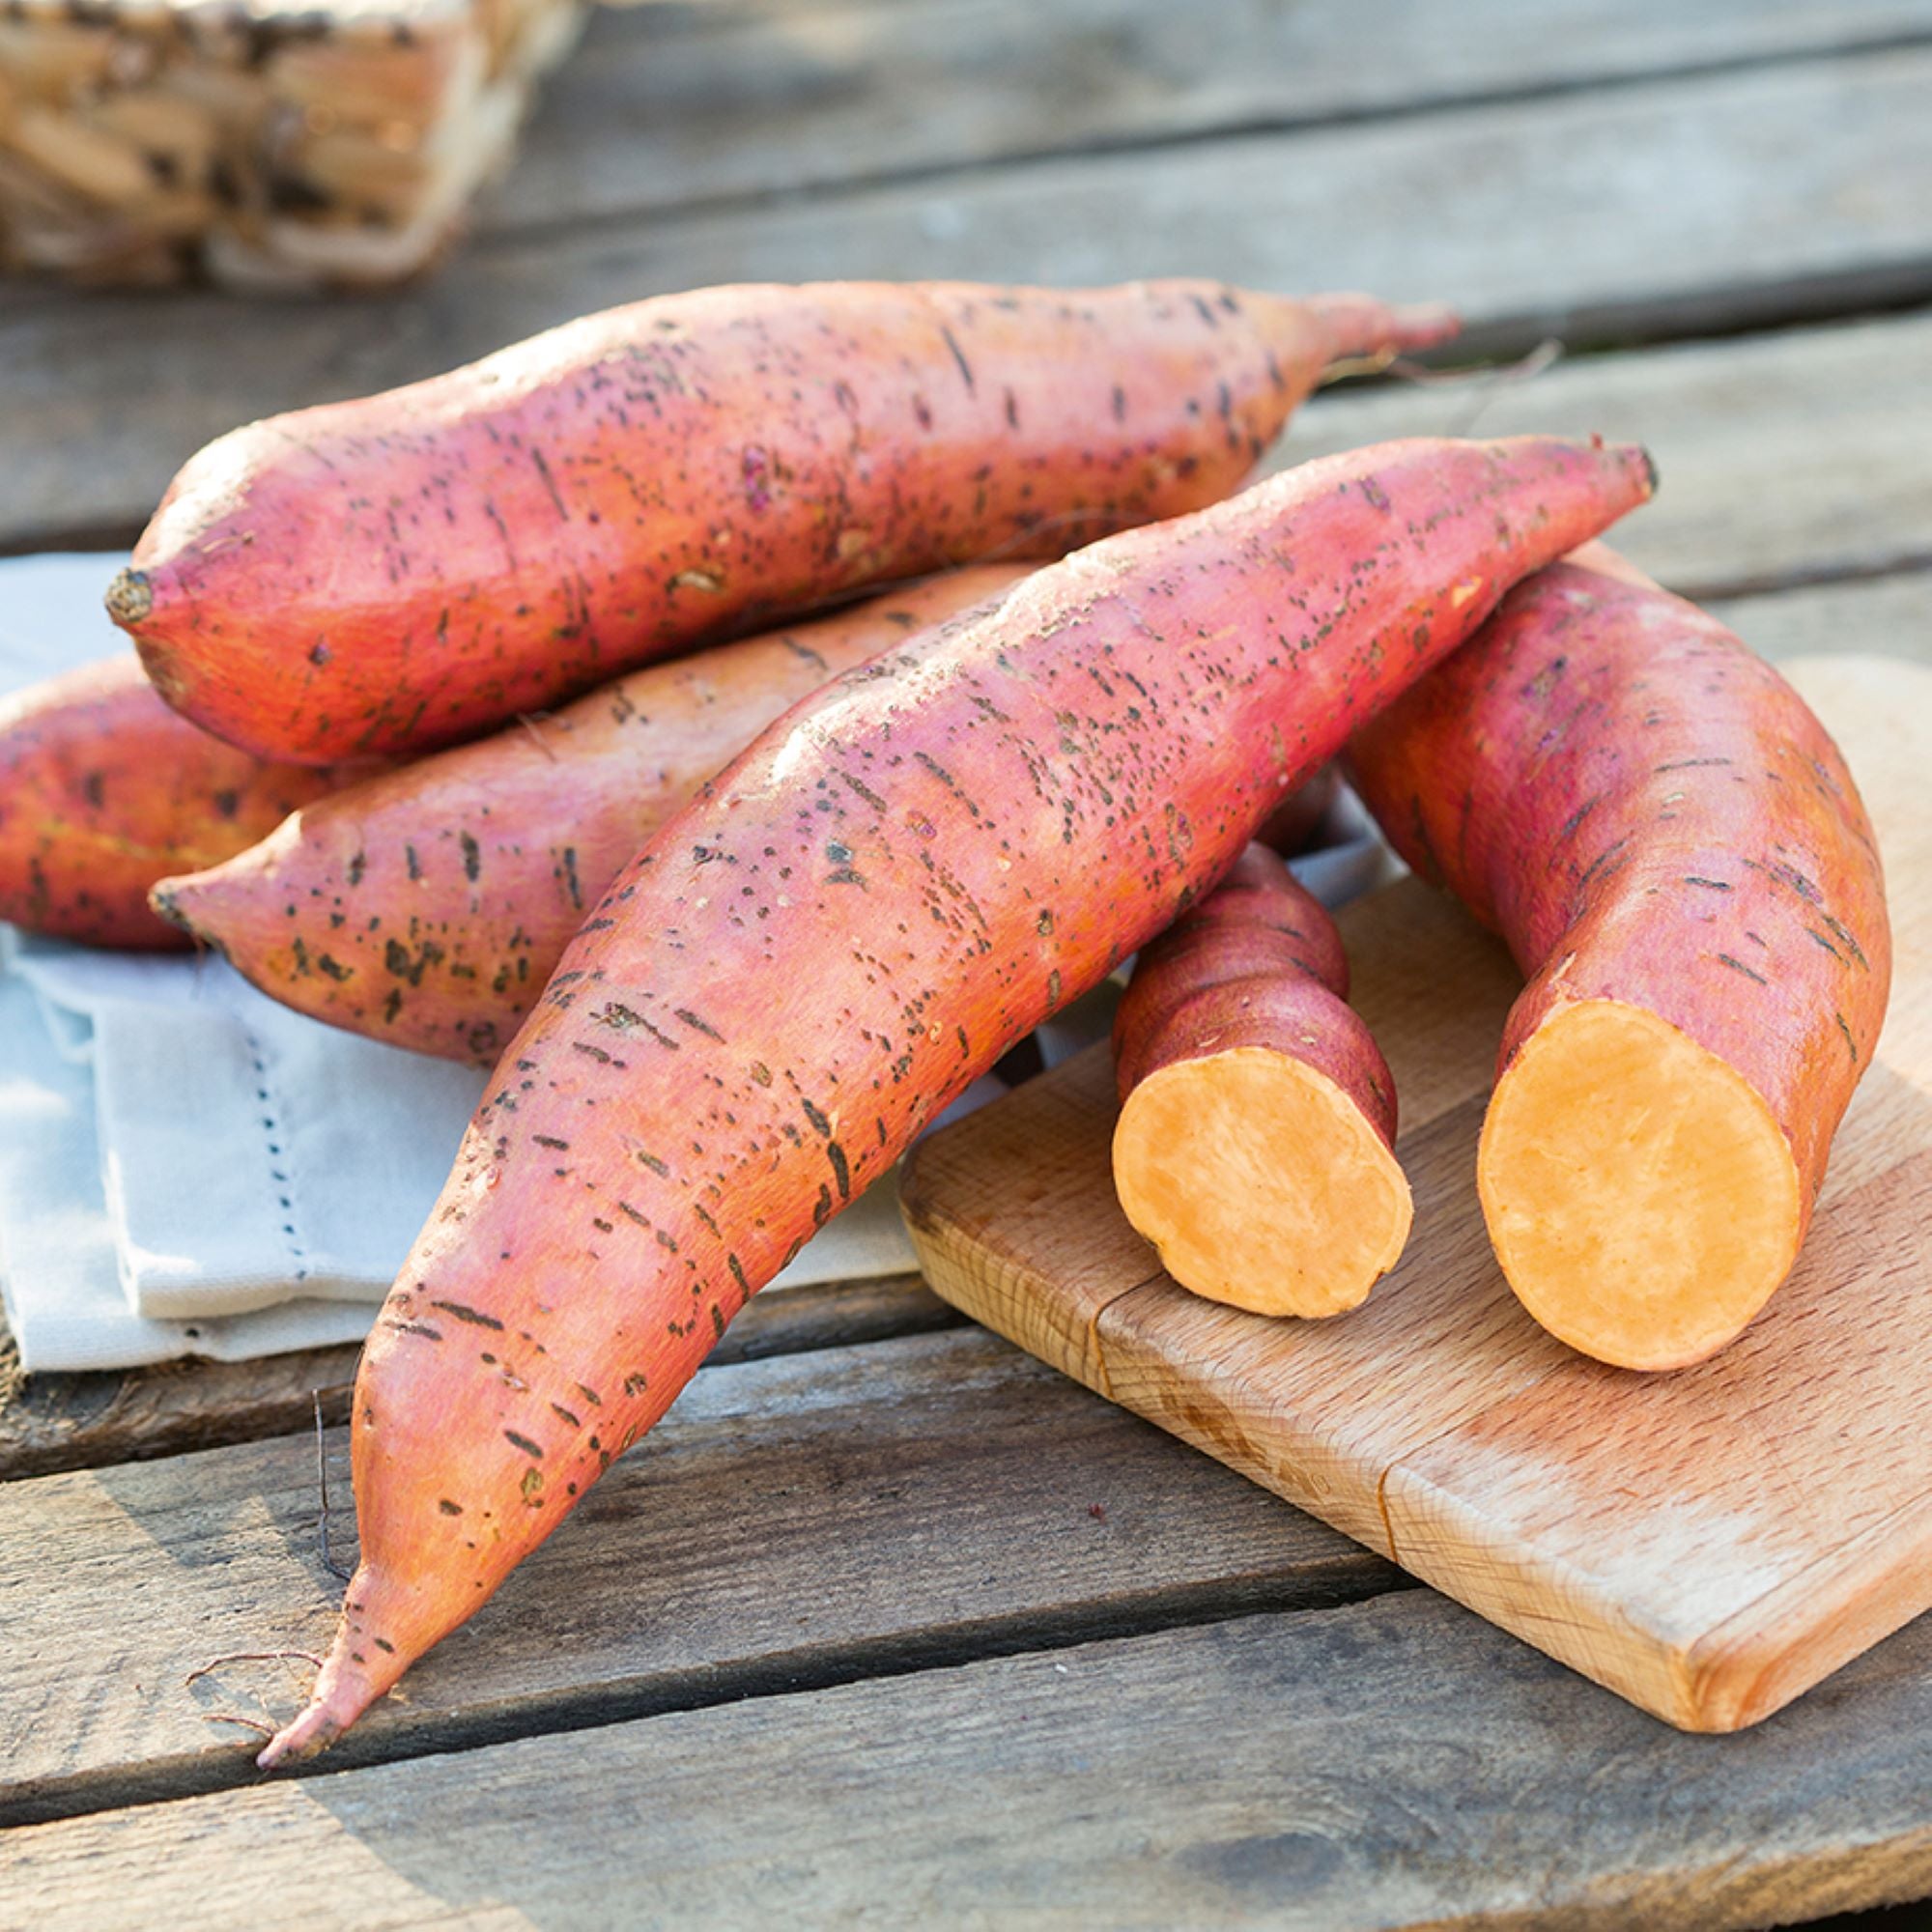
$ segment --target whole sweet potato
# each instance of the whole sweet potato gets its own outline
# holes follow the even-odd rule
[[[1004,592],[1028,573],[1012,564],[957,571],[804,626],[633,671],[555,713],[430,756],[325,799],[288,818],[270,837],[211,870],[160,881],[152,902],[168,920],[216,948],[256,985],[297,1010],[387,1042],[448,1058],[493,1064],[541,992],[564,949],[616,873],[668,816],[786,708],[834,676],[933,622]]]
[[[1509,1015],[1479,1151],[1478,1182],[1491,1236],[1510,1285],[1539,1322],[1584,1353],[1633,1369],[1673,1369],[1708,1356],[1738,1335],[1794,1265],[1838,1122],[1872,1056],[1889,993],[1890,939],[1879,858],[1852,776],[1819,722],[1782,678],[1714,619],[1596,548],[1520,585],[1478,638],[1355,738],[1350,756],[1356,784],[1402,855],[1504,936],[1530,981]]]
[[[180,929],[156,917],[148,904],[149,889],[168,873],[215,865],[262,838],[291,811],[344,783],[342,773],[262,761],[200,730],[163,704],[130,652],[79,668],[0,699],[0,918],[42,933],[115,948],[175,950],[189,943]]]
[[[1500,443],[1394,443],[1306,466],[1196,516],[1109,539],[1034,576],[991,613],[930,630],[823,689],[772,726],[661,833],[598,903],[492,1081],[444,1190],[379,1318],[358,1375],[352,1442],[361,1552],[337,1635],[307,1707],[264,1751],[265,1767],[327,1744],[551,1533],[610,1463],[664,1412],[738,1309],[822,1225],[884,1173],[923,1124],[1040,1020],[1101,978],[1219,880],[1270,810],[1392,696],[1473,631],[1508,585],[1649,497],[1653,475],[1642,452],[1527,438]]]
[[[1455,325],[1443,310],[1394,311],[1364,297],[1280,298],[1173,280],[1082,293],[940,283],[730,287],[665,297],[582,319],[446,375],[366,399],[328,405],[242,428],[203,449],[178,475],[107,600],[168,701],[210,729],[263,755],[314,762],[444,745],[583,691],[639,664],[815,608],[829,597],[954,564],[1057,554],[1108,531],[1199,507],[1228,494],[1331,364],[1441,339]]]

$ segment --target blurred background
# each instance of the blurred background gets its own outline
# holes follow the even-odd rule
[[[1925,437],[1932,324],[1911,313],[1932,295],[1932,0],[659,0],[581,14],[572,0],[362,0],[339,9],[11,5],[0,18],[0,219],[14,270],[0,281],[0,552],[126,545],[185,456],[240,420],[424,376],[591,308],[726,279],[937,276],[1080,283],[1182,271],[1285,291],[1346,287],[1460,304],[1469,328],[1451,359],[1512,359],[1558,337],[1565,359],[1536,379],[1350,391],[1299,418],[1290,455],[1392,432],[1534,427],[1642,436],[1660,454],[1663,499],[1629,529],[1630,548],[1676,587],[1719,598],[1866,581],[1869,620],[1918,624],[1889,648],[1928,648],[1918,570],[1932,550],[1932,463]],[[1850,617],[1800,595],[1755,641],[1770,650],[1833,643]]]

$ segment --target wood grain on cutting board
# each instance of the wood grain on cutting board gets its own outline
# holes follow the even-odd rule
[[[1474,1188],[1474,1151],[1504,1014],[1520,981],[1504,952],[1441,896],[1408,879],[1343,913],[1359,1006],[1396,1073],[1404,1122],[1399,1149],[1416,1195],[1415,1231],[1404,1261],[1359,1312],[1321,1323],[1269,1320],[1201,1301],[1171,1282],[1114,1203],[1107,1151],[1116,1110],[1107,1050],[1095,1049],[923,1144],[908,1170],[902,1199],[929,1281],[949,1300],[1065,1371],[1282,1494],[1546,1651],[1683,1728],[1724,1731],[1754,1722],[1932,1604],[1932,671],[1880,658],[1804,658],[1784,668],[1837,738],[1865,795],[1886,862],[1896,954],[1892,1004],[1875,1065],[1852,1102],[1800,1266],[1743,1339],[1714,1360],[1668,1376],[1638,1376],[1577,1356],[1539,1329],[1514,1299],[1492,1257]]]

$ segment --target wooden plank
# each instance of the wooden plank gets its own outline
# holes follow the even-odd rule
[[[350,1761],[429,1750],[1116,1631],[1266,1607],[1337,1601],[1395,1585],[1396,1574],[1327,1530],[974,1328],[709,1371],[472,1622],[411,1672],[405,1692],[371,1711],[337,1753]],[[153,1463],[30,1480],[0,1488],[0,1622],[33,1638],[0,1648],[0,1823],[246,1781],[249,1732],[206,1721],[217,1712],[284,1721],[311,1672],[301,1662],[234,1662],[185,1688],[185,1675],[222,1652],[318,1648],[332,1629],[341,1589],[319,1563],[313,1446],[293,1437]],[[336,1549],[353,1551],[353,1527],[336,1522]],[[336,1441],[336,1480],[347,1502],[346,1459]]]
[[[1043,163],[735,214],[655,220],[637,230],[504,241],[470,250],[434,281],[384,298],[251,305],[213,294],[64,298],[0,311],[0,402],[12,458],[0,477],[0,540],[137,526],[185,456],[237,420],[419,377],[580,312],[661,290],[751,278],[944,275],[1080,283],[1159,271],[1202,273],[1271,287],[1357,285],[1463,302],[1480,342],[1520,344],[1549,330],[1701,328],[1932,290],[1932,117],[1924,113],[1932,52],[1923,48],[1315,131],[1234,137],[1172,149]]]
[[[11,1346],[0,1325],[0,1481],[160,1457],[310,1429],[318,1391],[329,1423],[345,1421],[359,1349],[352,1345],[235,1362],[188,1361],[113,1373],[10,1376]],[[956,1325],[961,1319],[910,1273],[867,1281],[829,1283],[767,1291],[736,1320],[706,1364],[716,1366],[785,1353],[840,1347]]]
[[[1677,1735],[1427,1593],[1406,1593],[1322,1613],[1250,1618],[639,1721],[19,1830],[0,1849],[11,1898],[29,1900],[38,1932],[173,1922],[287,1932],[322,1926],[486,1928],[639,1923],[667,1928],[752,1923],[1084,1926],[1483,1927],[1485,1932],[1723,1932],[1922,1894],[1932,1884],[1932,1624],[1921,1623],[1853,1665],[1829,1690],[1745,1738]]]
[[[1932,664],[1932,571],[1918,571],[1868,582],[1822,584],[1768,594],[1715,601],[1709,608],[1757,651],[1776,660],[1797,656],[1872,652]]]
[[[1689,9],[1664,0],[1575,0],[1558,11],[1519,0],[1480,0],[1449,9],[1403,0],[1361,0],[1348,8],[1270,5],[1267,0],[1190,0],[1188,7],[1123,7],[1119,0],[949,0],[873,4],[859,6],[601,9],[581,54],[549,82],[517,169],[481,215],[484,233],[661,213],[700,203],[785,194],[1089,150],[1188,140],[1236,129],[1284,128],[1679,73],[1693,69],[1855,50],[1932,35],[1929,0],[1721,0]]]
[[[1529,381],[1488,380],[1465,386],[1390,385],[1320,397],[1304,411],[1275,462],[1298,461],[1385,438],[1415,435],[1600,434],[1643,440],[1657,457],[1662,478],[1658,497],[1611,533],[1617,546],[1673,588],[1703,599],[1764,591],[1827,577],[1871,576],[1932,565],[1932,458],[1918,412],[1901,401],[1932,392],[1932,319],[1916,316],[1570,361]],[[1889,651],[1882,636],[1861,648]]]
[[[1634,1377],[1573,1353],[1530,1321],[1495,1267],[1471,1182],[1475,1146],[1513,979],[1494,947],[1459,960],[1437,939],[1462,917],[1412,880],[1343,918],[1358,1006],[1388,1058],[1406,1119],[1400,1150],[1416,1194],[1415,1231],[1402,1264],[1363,1309],[1333,1322],[1273,1321],[1192,1297],[1131,1250],[1106,1168],[1113,1115],[1103,1048],[933,1138],[909,1165],[902,1195],[928,1277],[949,1298],[1586,1674],[1680,1726],[1721,1731],[1756,1722],[1932,1603],[1932,1443],[1921,1415],[1932,1357],[1923,1312],[1932,1250],[1932,826],[1923,810],[1924,770],[1932,758],[1932,670],[1877,658],[1795,661],[1790,675],[1846,750],[1886,857],[1894,943],[1893,1003],[1874,1061],[1847,1114],[1800,1265],[1747,1332],[1718,1358],[1669,1376]],[[1003,1205],[1011,1144],[1028,1145],[1039,1182],[1019,1212]]]

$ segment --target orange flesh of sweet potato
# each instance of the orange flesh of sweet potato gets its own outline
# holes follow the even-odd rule
[[[217,949],[256,986],[298,1011],[386,1042],[443,1057],[493,1065],[538,996],[568,943],[620,868],[679,806],[785,709],[836,675],[930,624],[1011,588],[1027,565],[964,569],[799,627],[638,670],[549,716],[414,762],[300,810],[262,842],[211,870],[161,881],[153,901],[167,918]]]
[[[1220,878],[1270,809],[1398,690],[1472,633],[1507,585],[1648,497],[1654,475],[1641,450],[1524,438],[1493,443],[1397,442],[1305,466],[1196,516],[1109,539],[1031,577],[993,613],[940,626],[842,677],[784,716],[661,831],[595,908],[492,1081],[443,1192],[371,1333],[354,1398],[353,1458],[362,1552],[338,1633],[306,1709],[268,1746],[264,1767],[327,1745],[542,1543],[613,1458],[658,1420],[742,1304],[823,1224],[888,1169],[923,1124],[1040,1020],[1097,981]]]
[[[1538,1321],[1581,1351],[1626,1368],[1671,1369],[1710,1356],[1742,1330],[1794,1265],[1825,1170],[1833,1134],[1873,1052],[1889,992],[1890,945],[1878,852],[1850,773],[1820,724],[1780,677],[1714,620],[1597,548],[1519,586],[1479,638],[1356,737],[1350,755],[1357,785],[1402,854],[1504,935],[1530,980],[1509,1018],[1480,1148],[1477,1179],[1492,1238],[1509,1283]]]
[[[187,946],[187,936],[151,912],[147,894],[157,880],[173,871],[217,864],[260,839],[291,811],[343,783],[351,774],[299,766],[268,764],[198,729],[163,704],[130,653],[92,664],[0,699],[0,918],[38,932],[117,949],[177,950]]]
[[[935,283],[727,287],[665,297],[584,318],[429,382],[244,426],[206,447],[177,476],[106,601],[168,700],[210,730],[267,756],[312,762],[443,746],[581,693],[639,664],[768,625],[847,592],[957,564],[1057,554],[1113,530],[1205,506],[1234,489],[1329,365],[1442,340],[1456,326],[1445,309],[1393,310],[1365,297],[1274,298],[1192,280],[1077,292]]]
[[[1122,1109],[1111,1147],[1114,1182],[1122,1212],[1153,1243],[1172,1277],[1203,1296],[1264,1315],[1328,1316],[1358,1305],[1400,1257],[1412,1217],[1408,1186],[1393,1151],[1396,1102],[1387,1066],[1362,1020],[1346,1005],[1347,968],[1332,920],[1270,851],[1251,844],[1221,887],[1142,952],[1114,1029]]]

